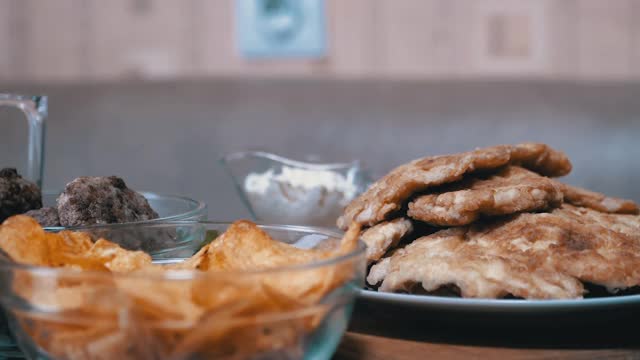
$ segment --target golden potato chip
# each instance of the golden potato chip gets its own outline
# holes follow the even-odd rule
[[[130,251],[122,248],[116,244],[104,239],[98,239],[84,256],[90,259],[96,259],[103,264],[112,272],[121,273],[125,273],[144,268],[152,264],[152,259],[147,253],[140,251]]]
[[[253,271],[308,263],[331,256],[332,252],[301,249],[291,245],[274,240],[255,224],[248,221],[236,221],[223,234],[197,254],[201,260],[197,268],[201,270],[249,270]]]
[[[340,247],[337,253],[344,254],[354,251],[358,245],[359,236],[361,229],[361,225],[353,221],[347,230],[347,231],[341,240]]]
[[[198,252],[191,257],[183,261],[176,263],[162,266],[165,270],[198,270],[205,271],[202,264],[206,257],[207,256],[210,244],[205,245]]]
[[[145,316],[149,320],[159,320],[191,326],[202,314],[205,311],[191,299],[191,281],[180,281],[164,280],[159,277],[155,279],[151,276],[129,277],[118,278],[116,282],[118,289],[124,293],[131,300],[132,304],[140,314]],[[149,269],[138,274],[150,275]]]
[[[55,323],[46,323],[46,336],[40,336],[41,347],[47,348],[49,352],[57,358],[80,360],[107,359],[107,356],[112,356],[118,353],[118,348],[122,348],[126,343],[121,340],[117,345],[107,349],[103,348],[104,353],[98,354],[91,350],[103,343],[105,338],[109,339],[114,334],[118,334],[124,332],[116,327],[117,323],[103,323],[90,325],[71,327],[62,327]],[[44,347],[43,342],[46,344]]]
[[[106,331],[98,336],[92,342],[80,342],[81,347],[78,349],[82,355],[87,355],[84,359],[91,360],[100,360],[117,359],[119,360],[153,358],[153,357],[140,356],[139,352],[142,342],[136,343],[132,342],[133,337],[139,337],[139,334],[132,333],[131,329],[113,329],[110,331]],[[60,339],[59,342],[63,344],[70,344],[64,339]],[[146,352],[153,353],[153,348],[147,348]],[[76,355],[74,358],[78,358]]]
[[[73,268],[79,270],[85,270],[106,271],[108,270],[104,264],[96,259],[86,257],[85,255],[88,249],[84,244],[79,244],[79,248],[74,248],[67,240],[71,238],[67,234],[57,233],[45,233],[45,241],[48,251],[48,266],[55,267],[64,267]],[[90,241],[89,246],[93,245]]]
[[[81,308],[88,303],[89,294],[94,291],[94,286],[88,286],[90,285],[67,287],[59,287],[54,283],[45,286],[41,281],[32,287],[33,291],[28,299],[30,303],[39,308],[51,311],[63,311]]]
[[[237,303],[229,307],[228,311],[223,309],[206,313],[196,327],[200,330],[188,333],[184,338],[173,350],[173,357],[182,358],[189,354],[198,354],[205,358],[225,358],[234,359],[249,356],[265,355],[272,352],[281,352],[285,349],[292,351],[291,358],[302,358],[302,341],[307,331],[308,319],[314,315],[313,308],[295,319],[274,317],[269,320],[257,320],[251,316],[238,316],[250,301],[247,297]],[[277,359],[283,355],[277,356],[273,354]]]
[[[98,321],[90,319],[85,319],[84,323],[78,324],[78,321],[69,321],[69,319],[75,320],[79,320],[79,315],[65,312],[53,314],[17,311],[13,314],[21,328],[26,332],[43,348],[55,350],[54,346],[60,343],[56,340],[62,340],[66,342],[79,342],[83,343],[99,334],[111,329],[118,324],[112,321]]]
[[[109,279],[94,279],[88,278],[81,281],[59,277],[42,277],[34,276],[27,272],[20,272],[13,285],[15,293],[26,300],[33,307],[39,311],[56,313],[68,311],[86,312],[92,314],[92,318],[101,317],[113,317],[113,308],[121,305],[123,298],[114,291],[114,283]],[[86,322],[88,319],[80,319]]]
[[[58,235],[55,241],[56,245],[54,246],[52,241],[49,242],[49,252],[60,251],[72,254],[80,255],[90,250],[93,245],[93,242],[89,234],[82,232],[77,232],[64,230],[57,233],[54,235]]]
[[[48,248],[44,230],[41,227],[35,220],[27,216],[18,215],[6,219],[0,227],[0,248],[16,262],[33,265],[49,266],[48,255]]]
[[[193,302],[206,309],[213,309],[225,307],[244,297],[257,295],[259,284],[254,280],[241,277],[235,279],[222,277],[204,277],[196,279],[192,282],[191,297]]]

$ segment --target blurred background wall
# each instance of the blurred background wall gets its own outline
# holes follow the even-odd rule
[[[530,140],[547,142],[569,153],[576,169],[567,181],[640,201],[640,145],[640,66],[640,0],[326,0],[328,52],[317,59],[246,59],[237,52],[234,5],[232,0],[108,0],[0,0],[0,92],[47,93],[50,97],[45,170],[45,188],[58,189],[76,176],[118,174],[134,188],[181,194],[207,201],[212,219],[230,219],[248,215],[216,160],[224,153],[238,150],[265,149],[298,159],[313,155],[333,162],[360,159],[377,176],[399,164],[419,156],[465,150],[479,146]],[[22,149],[26,130],[17,110],[0,109],[0,165],[19,163],[26,158]]]
[[[106,0],[0,0],[0,80],[37,81],[113,80],[133,78],[199,78],[205,76],[264,76],[424,78],[526,78],[589,80],[640,78],[640,38],[640,2],[635,0],[325,0],[329,50],[324,58],[311,60],[250,61],[238,55],[235,39],[236,32],[233,0]]]

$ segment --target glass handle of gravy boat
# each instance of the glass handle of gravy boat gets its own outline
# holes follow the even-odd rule
[[[28,162],[25,177],[34,182],[42,189],[44,161],[44,147],[45,125],[45,119],[48,113],[47,96],[27,96],[11,94],[0,94],[0,106],[4,106],[15,107],[23,112],[28,123],[28,135],[27,150]]]

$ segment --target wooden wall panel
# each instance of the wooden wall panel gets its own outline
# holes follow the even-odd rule
[[[402,75],[431,73],[434,71],[432,61],[433,55],[430,50],[433,37],[431,29],[433,19],[432,12],[433,2],[420,0],[404,0],[393,2],[382,0],[376,0],[375,4],[376,8],[377,22],[379,29],[379,45],[377,49],[378,64],[382,73],[391,75],[396,74]]]
[[[640,1],[632,1],[631,6],[632,27],[631,30],[631,57],[630,61],[631,69],[631,76],[635,79],[640,79]]]
[[[28,62],[29,54],[27,52],[30,28],[30,24],[28,10],[28,2],[19,0],[7,0],[3,2],[7,11],[5,19],[5,28],[9,31],[5,37],[5,49],[0,49],[0,54],[5,54],[5,62],[8,66],[8,79],[15,80],[29,79]]]
[[[455,2],[444,0],[407,0],[395,1],[377,0],[376,9],[379,31],[379,43],[378,52],[380,71],[384,74],[389,75],[412,76],[416,75],[435,76],[446,76],[452,74],[455,68],[455,37]]]
[[[534,1],[514,0],[486,0],[469,3],[469,10],[472,15],[471,45],[472,49],[471,66],[478,75],[525,75],[542,76],[548,71],[550,62],[550,50],[547,24],[549,20],[548,15],[549,2],[545,0]]]
[[[161,78],[186,75],[193,67],[194,61],[192,57],[194,43],[191,36],[189,1],[138,0],[118,0],[102,1],[92,0],[91,4],[94,44],[91,50],[94,76],[98,78],[145,77]]]
[[[240,58],[237,53],[235,43],[235,25],[233,0],[222,0],[218,1],[200,0],[195,0],[194,20],[198,29],[198,33],[194,35],[200,48],[200,55],[199,60],[203,71],[207,74],[213,74],[217,75],[229,73],[237,73],[240,69]]]
[[[87,14],[86,2],[82,0],[59,0],[53,1],[23,0],[26,5],[29,25],[24,46],[25,56],[24,60],[29,78],[36,81],[67,80],[81,78],[90,76],[88,53],[84,45],[91,41],[90,34],[84,27]]]
[[[11,60],[10,47],[10,25],[10,6],[8,1],[0,1],[0,82],[3,80],[7,80],[11,77],[10,58]]]
[[[197,48],[196,66],[198,70],[206,74],[215,74],[217,75],[235,70],[237,68],[234,41],[235,31],[233,17],[233,0],[227,0],[212,1],[206,0],[194,0],[194,8],[192,21],[197,30],[193,35]]]
[[[548,38],[550,49],[550,68],[548,72],[549,77],[557,76],[560,77],[576,77],[580,73],[577,65],[579,62],[579,25],[578,2],[581,0],[553,0],[550,4],[548,10],[548,20],[547,25],[549,37]]]
[[[498,79],[515,77],[590,80],[640,79],[640,23],[640,0],[326,0],[328,53],[325,58],[312,60],[298,59],[252,60],[243,58],[236,50],[234,0],[113,0],[109,1],[91,0],[0,0],[0,80],[32,81],[111,80],[130,78],[158,78],[222,76],[366,77],[464,79],[481,77]]]
[[[631,0],[610,0],[606,1],[596,0],[580,0],[578,4],[579,74],[580,78],[589,79],[624,78],[631,74],[631,59],[633,14]]]
[[[446,19],[447,32],[448,36],[451,40],[449,45],[451,48],[449,55],[446,59],[450,64],[452,71],[451,76],[457,78],[467,78],[481,75],[473,68],[472,63],[474,49],[473,44],[474,20],[473,22],[474,15],[470,8],[469,0],[450,0],[448,2],[452,8],[451,10],[452,16]]]
[[[380,30],[376,22],[376,8],[371,0],[327,0],[327,19],[328,41],[327,71],[337,76],[361,76],[374,75],[379,64],[378,46],[380,35]]]

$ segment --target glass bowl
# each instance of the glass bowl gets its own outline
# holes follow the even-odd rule
[[[174,221],[191,220],[196,221],[206,219],[208,214],[206,203],[185,197],[170,195],[163,195],[150,192],[140,192],[148,201],[151,207],[159,214],[159,218],[147,221],[148,222]],[[144,243],[146,251],[158,256],[163,253],[167,256],[172,255],[178,255],[183,252],[189,253],[190,246],[195,246],[185,234],[178,235],[165,232],[157,234],[147,242]],[[20,355],[16,346],[8,331],[6,323],[0,310],[0,357],[19,358]],[[56,200],[60,192],[45,191],[43,194],[43,206],[47,207],[56,205]],[[133,241],[139,241],[144,238],[143,236],[137,237],[133,234],[129,234],[125,236]],[[44,227],[48,231],[59,231],[64,229],[64,227]],[[123,231],[113,236],[124,236]],[[157,244],[161,241],[165,243],[158,248]],[[124,244],[128,243],[123,240]]]
[[[6,311],[10,328],[23,352],[29,359],[85,359],[102,358],[137,359],[141,358],[178,359],[330,359],[347,327],[356,295],[363,284],[365,271],[364,244],[360,242],[359,247],[350,253],[330,259],[302,265],[258,271],[226,271],[214,272],[180,271],[121,274],[28,266],[0,261],[0,302]],[[161,233],[181,234],[200,246],[226,230],[228,223],[184,222],[162,222],[132,225],[104,225],[75,230],[88,233],[95,239],[104,235],[125,239],[132,235],[149,237]],[[309,301],[288,297],[293,302],[282,310],[269,306],[252,313],[235,312],[235,317],[229,317],[230,309],[259,294],[271,294],[268,284],[288,284],[319,275],[330,276],[332,285],[324,296]],[[339,245],[340,234],[317,228],[280,225],[259,225],[274,239],[303,248],[331,249]],[[209,307],[207,312],[188,318],[173,316],[174,310],[194,303],[183,299],[190,298],[199,301],[213,301],[217,307]],[[163,264],[183,261],[187,254],[178,258],[170,258],[167,251],[161,257],[153,256],[156,262]],[[233,292],[242,296],[226,303],[216,301]],[[139,295],[156,292],[153,301],[141,303]]]
[[[172,195],[163,195],[145,191],[139,192],[146,198],[150,206],[158,213],[159,218],[144,222],[176,221],[189,220],[197,221],[206,219],[208,214],[207,205],[203,202],[184,197]],[[61,192],[43,191],[42,198],[44,207],[56,206],[56,200]],[[62,230],[64,227],[49,227],[45,230]]]
[[[335,227],[336,220],[342,213],[344,207],[367,188],[371,181],[366,171],[364,171],[359,161],[344,163],[326,163],[304,162],[290,159],[267,152],[249,151],[229,154],[220,159],[220,163],[233,181],[240,198],[254,219],[261,222],[281,223],[330,227]]]

